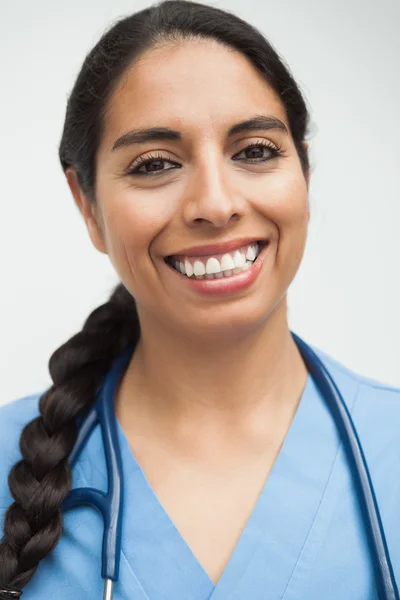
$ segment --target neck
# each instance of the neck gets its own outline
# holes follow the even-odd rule
[[[200,419],[209,419],[214,423],[219,420],[239,423],[250,414],[273,418],[283,410],[292,412],[296,408],[307,380],[307,370],[288,327],[285,297],[261,327],[241,339],[208,343],[186,341],[159,330],[152,332],[150,327],[142,327],[142,335],[122,380],[117,394],[116,407],[119,419],[126,424],[146,415],[153,420],[167,422],[170,427],[179,422],[198,424]]]

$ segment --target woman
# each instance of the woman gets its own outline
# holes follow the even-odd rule
[[[103,525],[100,515],[85,506],[62,515],[61,505],[72,486],[108,489],[101,434],[97,427],[71,471],[67,461],[76,439],[78,425],[115,369],[116,360],[128,349],[129,358],[113,397],[125,479],[120,575],[113,592],[116,599],[155,600],[370,599],[378,597],[364,526],[353,481],[339,432],[306,366],[287,324],[287,291],[302,261],[310,215],[308,202],[309,168],[306,138],[308,115],[302,95],[285,65],[259,31],[230,13],[197,3],[174,0],[152,6],[114,24],[87,56],[69,99],[59,155],[72,195],[86,224],[93,246],[109,257],[121,280],[108,302],[91,313],[82,330],[52,354],[49,365],[53,386],[44,392],[11,403],[0,410],[0,506],[5,532],[0,548],[0,581],[3,597],[48,598],[101,598],[103,587],[100,572]],[[315,348],[333,376],[355,421],[371,472],[396,576],[400,578],[399,500],[400,478],[393,476],[399,464],[400,391],[359,376]]]

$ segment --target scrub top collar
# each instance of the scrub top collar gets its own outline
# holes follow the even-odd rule
[[[125,496],[123,520],[120,584],[129,589],[129,579],[133,578],[143,588],[144,598],[151,600],[177,600],[190,598],[194,600],[232,600],[252,597],[252,590],[261,585],[268,593],[268,600],[280,600],[289,596],[291,581],[298,578],[299,570],[306,568],[305,559],[310,563],[314,558],[311,534],[318,519],[319,510],[329,485],[334,463],[340,447],[340,439],[334,422],[310,375],[309,375],[296,413],[272,469],[243,531],[221,577],[215,586],[162,506],[134,455],[121,426],[117,422],[124,474]],[[100,432],[98,427],[90,439],[80,462],[89,486],[107,488],[106,461],[99,462],[99,457],[103,452]],[[107,377],[125,362],[115,361]],[[125,359],[132,351],[131,347],[125,354]],[[350,399],[350,410],[354,397],[354,392]]]

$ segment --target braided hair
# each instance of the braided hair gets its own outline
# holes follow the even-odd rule
[[[9,475],[9,485],[14,501],[6,512],[4,527],[4,537],[0,545],[0,581],[19,588],[27,583],[35,571],[39,562],[56,546],[62,532],[62,518],[60,506],[71,487],[71,472],[67,460],[76,438],[77,432],[76,420],[93,402],[99,380],[105,375],[113,360],[129,345],[137,342],[139,335],[139,326],[133,298],[121,283],[116,288],[108,302],[97,308],[90,314],[81,330],[52,354],[49,363],[49,369],[53,384],[41,397],[39,403],[39,416],[25,425],[20,438],[21,459],[12,468]]]
[[[0,591],[0,598],[15,598],[35,573],[38,565],[55,547],[62,534],[63,522],[60,506],[71,488],[71,474],[68,458],[77,436],[77,419],[89,409],[95,398],[95,392],[116,357],[130,345],[136,346],[140,335],[139,321],[134,298],[121,282],[115,289],[107,302],[94,310],[85,321],[82,329],[53,353],[49,361],[49,369],[53,384],[39,399],[39,416],[25,425],[20,438],[21,459],[11,468],[8,481],[13,500],[5,515],[3,539],[0,543]],[[68,167],[75,169],[81,190],[91,202],[96,203],[96,154],[105,125],[112,93],[127,70],[142,53],[165,41],[179,42],[194,38],[213,39],[244,54],[279,97],[286,111],[292,135],[304,173],[309,167],[307,151],[303,143],[307,132],[309,116],[304,99],[288,68],[271,45],[257,29],[233,14],[218,8],[186,0],[165,0],[114,23],[103,35],[86,57],[67,102],[65,121],[59,148],[59,158],[64,175]]]

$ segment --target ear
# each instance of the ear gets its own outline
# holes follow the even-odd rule
[[[91,240],[95,248],[101,253],[108,254],[104,240],[104,236],[100,226],[99,226],[94,203],[88,200],[81,190],[77,177],[76,171],[72,168],[68,168],[66,171],[66,178],[72,194],[77,205],[83,217]]]

